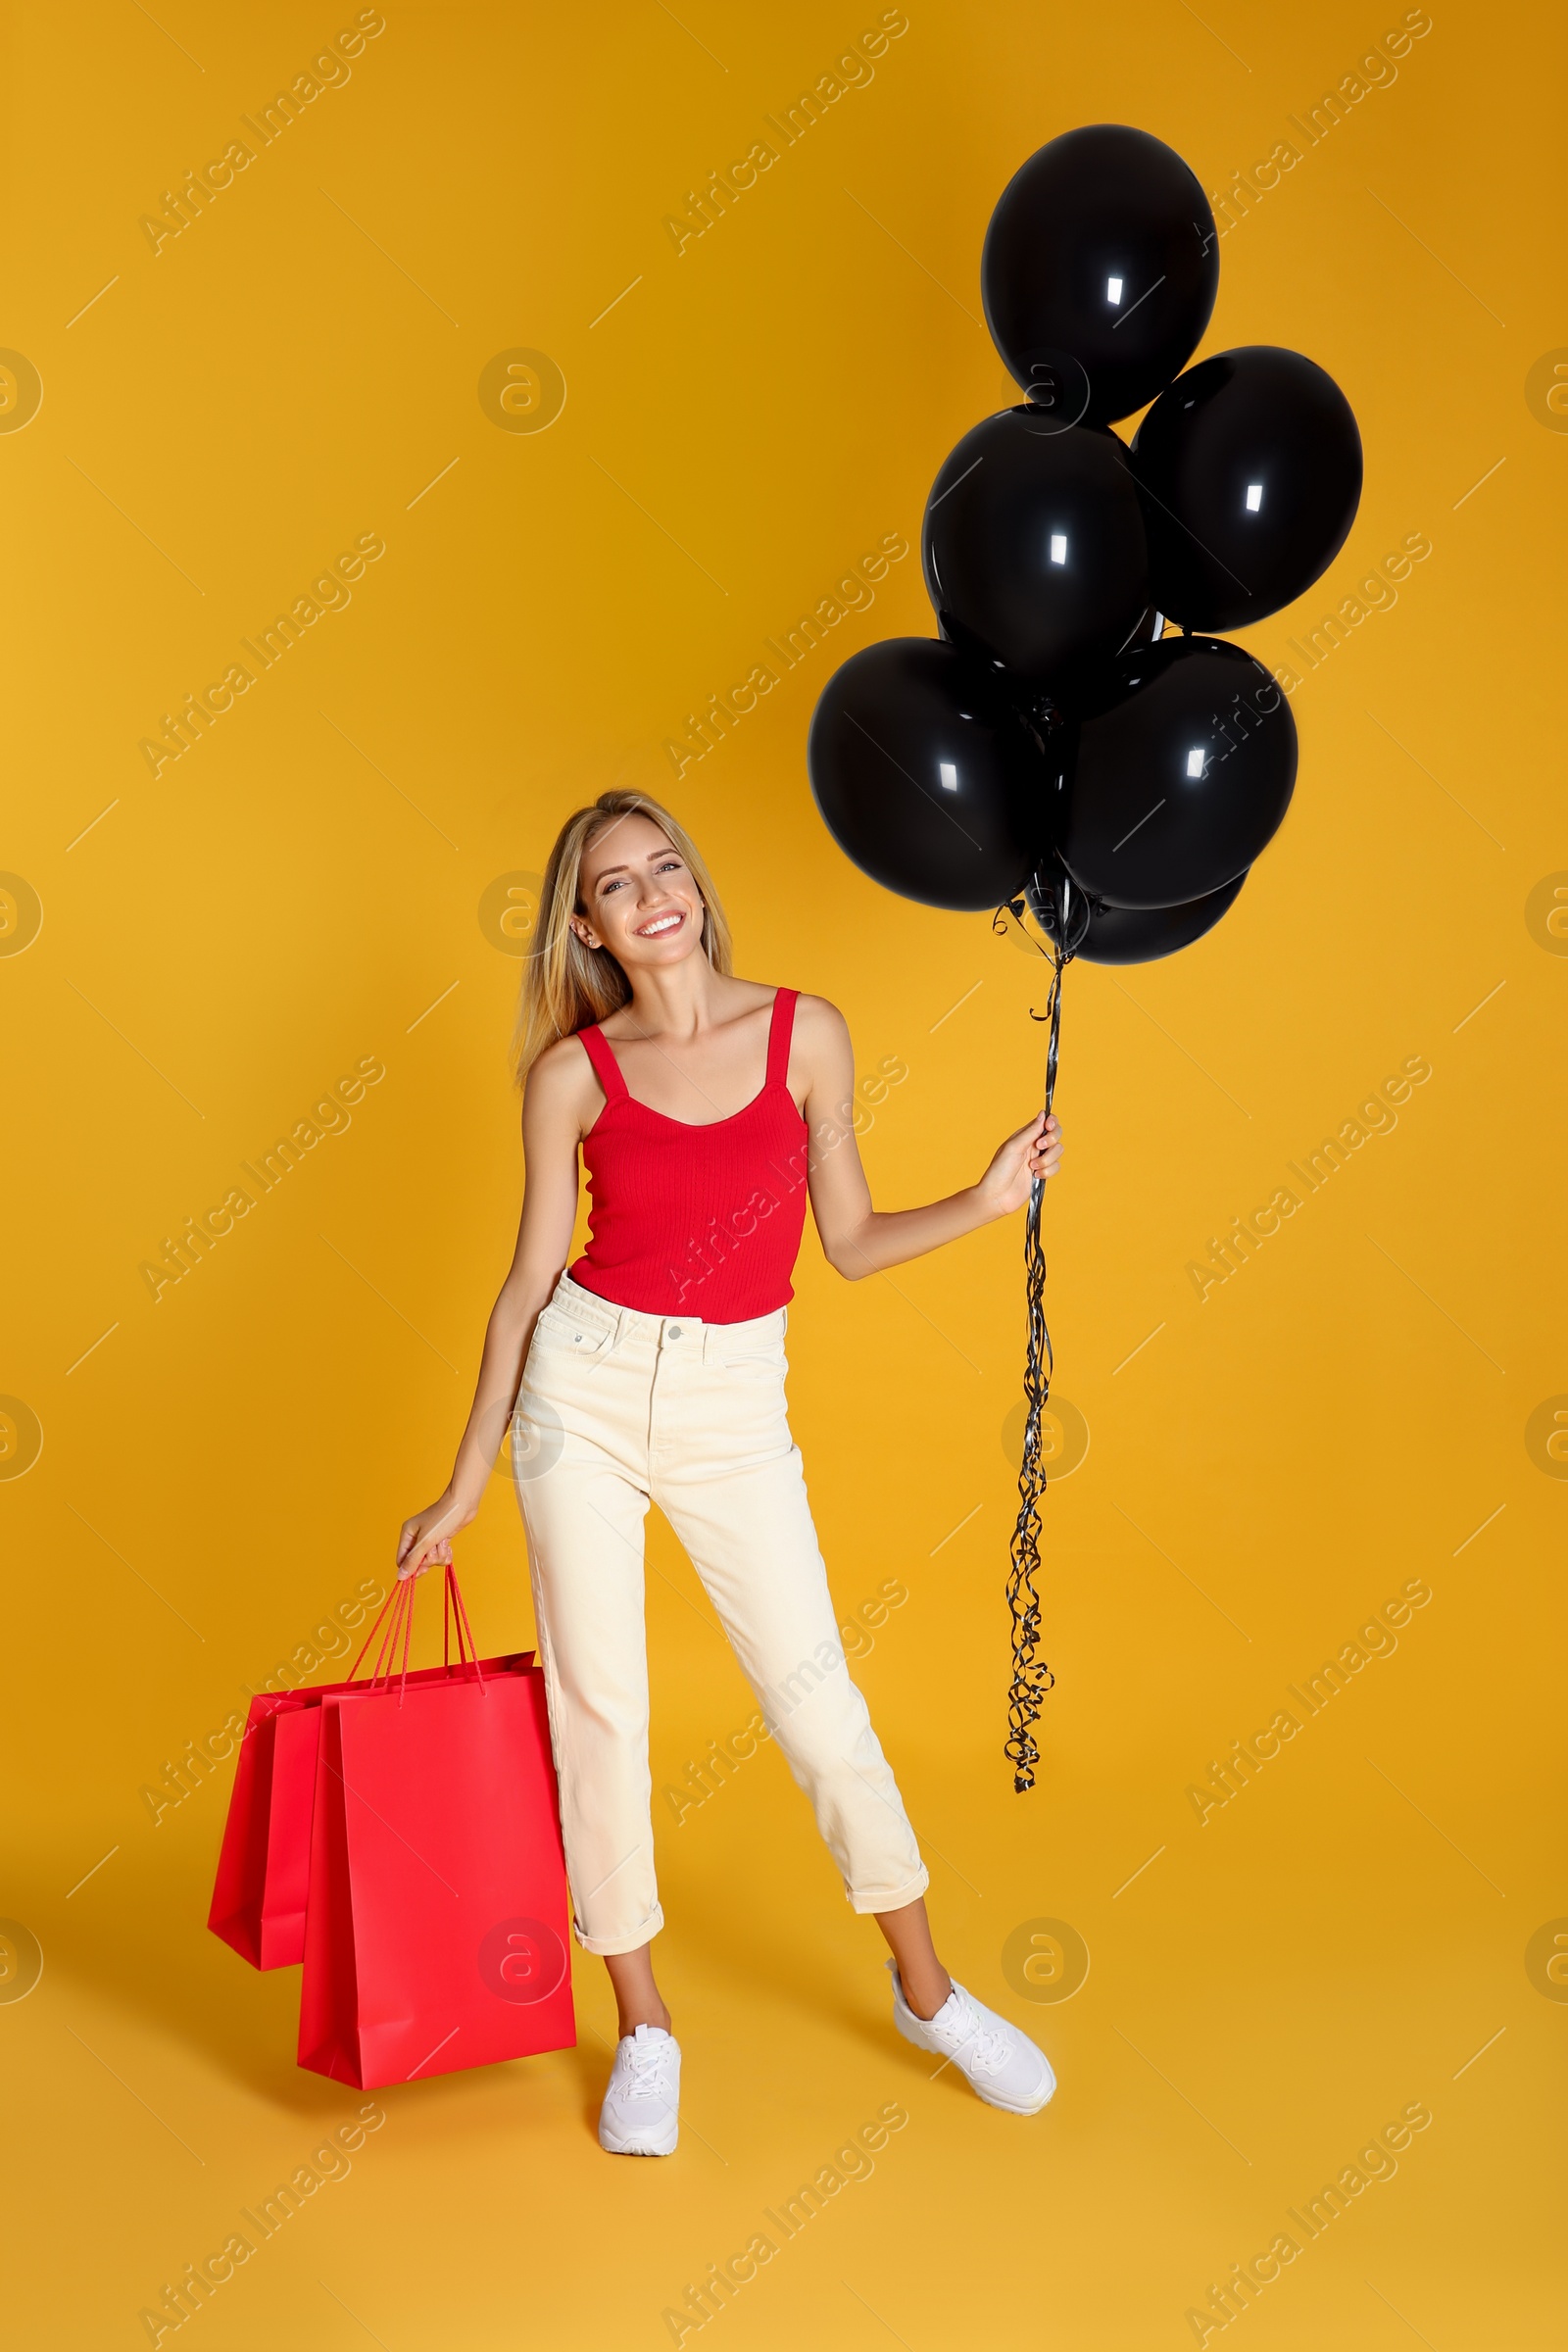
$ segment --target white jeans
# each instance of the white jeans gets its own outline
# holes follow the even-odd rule
[[[807,1793],[857,1912],[893,1910],[919,1897],[929,1882],[895,1781],[847,1667],[785,1405],[784,1310],[742,1323],[709,1324],[685,1315],[663,1318],[610,1304],[564,1276],[535,1329],[513,1429],[513,1459],[524,1518],[577,1937],[587,1950],[609,1955],[640,1948],[662,1928],[652,1840],[648,1674],[644,1619],[644,1519],[656,1500],[691,1557],[796,1782]]]

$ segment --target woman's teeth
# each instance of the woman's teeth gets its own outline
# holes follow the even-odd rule
[[[638,935],[645,937],[653,937],[662,935],[679,925],[684,918],[678,912],[669,916],[658,919],[640,929]]]

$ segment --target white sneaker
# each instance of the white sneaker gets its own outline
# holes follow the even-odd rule
[[[1055,2089],[1055,2077],[1043,2051],[1015,2026],[978,2002],[956,1981],[948,2000],[931,2020],[921,2020],[907,2007],[895,1960],[887,1961],[894,1984],[895,2023],[903,2036],[917,2047],[951,2060],[984,2101],[1016,2114],[1034,2114],[1044,2107]]]
[[[677,2147],[680,2054],[678,2042],[666,2031],[644,2024],[618,2042],[600,2116],[598,2141],[607,2152],[636,2156],[661,2156],[672,2154]]]

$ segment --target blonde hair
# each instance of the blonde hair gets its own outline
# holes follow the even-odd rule
[[[545,873],[538,929],[524,964],[513,1052],[517,1084],[522,1087],[532,1063],[554,1043],[599,1021],[631,1000],[631,988],[622,967],[607,949],[589,950],[573,931],[569,917],[586,912],[579,900],[582,857],[591,844],[622,817],[641,814],[659,827],[688,866],[705,908],[702,945],[713,969],[727,976],[733,971],[731,934],[706,864],[687,832],[660,803],[636,790],[611,790],[567,818],[554,845]]]

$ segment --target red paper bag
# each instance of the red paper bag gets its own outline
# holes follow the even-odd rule
[[[310,1844],[319,1720],[318,1692],[256,1695],[241,1742],[208,1923],[210,1928],[257,1969],[271,1969],[303,1959]]]
[[[497,1660],[438,1678],[325,1694],[320,1711],[298,2056],[300,2065],[365,2089],[575,2044],[568,1947],[567,1893],[542,1675],[531,1663],[508,1673]]]
[[[352,1680],[379,1633],[381,1637],[371,1680],[376,1685],[391,1673],[413,1605],[410,1582],[395,1587],[368,1632],[346,1682],[254,1696],[240,1748],[208,1922],[210,1929],[256,1968],[267,1970],[303,1961],[320,1704],[325,1696],[363,1687]],[[417,1670],[407,1677],[412,1686],[472,1671],[459,1617],[459,1665]],[[533,1653],[518,1653],[486,1663],[486,1673],[504,1674],[526,1670]],[[445,1648],[450,1653],[451,1611],[456,1589],[449,1570],[444,1592]]]

